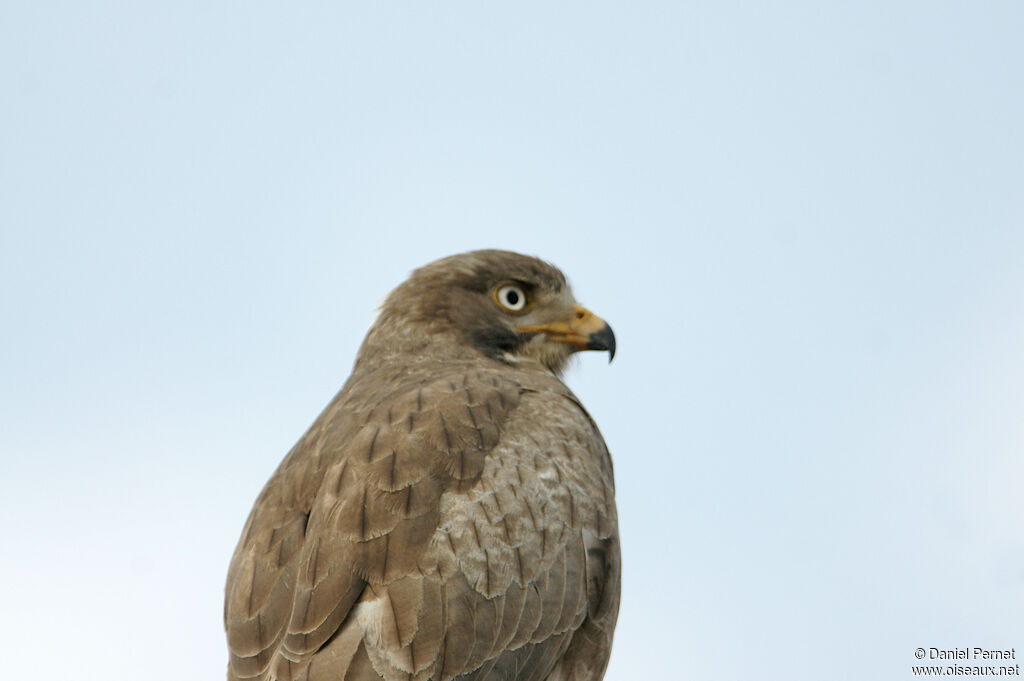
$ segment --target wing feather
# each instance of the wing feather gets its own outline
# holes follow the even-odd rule
[[[469,487],[480,477],[487,452],[497,444],[504,421],[519,402],[519,384],[492,371],[469,371],[439,378],[430,366],[422,371],[377,372],[350,380],[284,460],[256,502],[229,569],[224,616],[231,656],[229,678],[298,678],[315,654],[337,636],[367,588],[395,584],[416,572],[439,523],[440,496],[447,490]],[[384,642],[385,647],[408,648],[415,633],[410,621],[429,621],[419,648],[428,649],[439,634],[435,619],[415,609],[398,615],[407,633],[398,640]],[[356,665],[373,654],[348,642],[332,655]],[[409,589],[398,586],[400,601],[408,597]]]

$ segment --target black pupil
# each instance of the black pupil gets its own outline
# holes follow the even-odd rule
[[[509,306],[515,306],[519,301],[519,295],[517,291],[513,290],[508,290],[506,293],[506,300]]]

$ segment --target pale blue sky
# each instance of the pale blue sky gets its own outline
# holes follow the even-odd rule
[[[579,299],[613,324],[620,344],[616,360],[584,356],[567,378],[598,421],[615,456],[624,560],[623,602],[609,679],[910,679],[915,647],[1024,647],[1024,5],[1019,2],[703,3],[100,3],[43,1],[0,6],[0,533],[0,637],[9,678],[223,679],[222,587],[229,557],[254,497],[280,459],[341,384],[378,303],[411,269],[439,256],[481,247],[509,248],[542,256],[567,271]]]

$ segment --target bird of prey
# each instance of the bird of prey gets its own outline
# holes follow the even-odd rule
[[[619,604],[620,560],[612,462],[596,423],[559,377],[573,351],[615,349],[614,334],[603,320],[577,303],[563,274],[545,261],[511,252],[486,249],[448,257],[419,268],[387,297],[357,356],[350,378],[280,464],[255,502],[231,561],[226,586],[225,623],[230,654],[228,680],[295,681],[600,680],[605,673]]]

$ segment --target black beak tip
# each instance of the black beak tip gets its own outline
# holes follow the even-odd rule
[[[616,343],[615,336],[610,326],[606,324],[603,328],[591,334],[588,339],[587,349],[592,350],[607,350],[609,353],[609,364],[614,359],[616,348]]]

